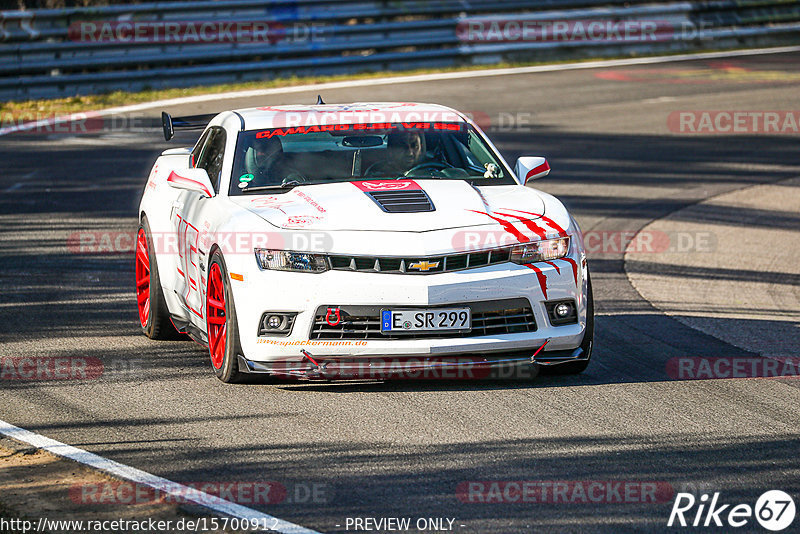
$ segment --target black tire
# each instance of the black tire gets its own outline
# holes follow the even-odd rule
[[[136,286],[137,294],[137,310],[139,314],[142,331],[148,338],[156,340],[178,339],[180,335],[173,326],[163,294],[155,256],[151,231],[147,219],[144,217],[137,233],[137,248],[135,258],[137,270]],[[139,249],[141,232],[144,232],[147,260],[149,270],[148,299],[141,305],[147,307],[146,322],[142,318],[142,311],[138,302],[140,297],[139,286],[139,276],[138,272],[141,252]]]
[[[580,360],[549,366],[542,366],[542,374],[557,375],[573,375],[582,373],[589,365],[592,353],[594,334],[594,317],[593,294],[592,286],[590,277],[588,277],[587,286],[587,320],[584,338],[580,346],[586,356],[586,360]]]
[[[209,353],[214,371],[218,379],[225,383],[239,383],[245,381],[246,375],[239,371],[238,356],[241,352],[238,331],[238,323],[230,286],[230,278],[221,252],[217,248],[212,255],[208,271],[208,285],[206,299],[207,334],[209,339]],[[212,353],[212,338],[208,322],[211,318],[209,314],[209,298],[211,294],[212,272],[216,265],[221,272],[224,295],[225,336],[223,353],[220,367],[214,363],[215,359]]]

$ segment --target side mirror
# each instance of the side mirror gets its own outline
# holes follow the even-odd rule
[[[206,170],[199,168],[189,168],[171,172],[167,179],[167,183],[174,188],[198,192],[209,198],[214,197],[213,188]]]
[[[525,184],[531,181],[548,175],[550,171],[550,165],[544,157],[529,157],[521,157],[517,160],[516,167],[516,173],[518,177],[522,178]]]

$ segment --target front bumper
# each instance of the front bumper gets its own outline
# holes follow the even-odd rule
[[[534,264],[536,268],[508,263],[470,270],[421,276],[333,271],[317,274],[265,271],[250,271],[242,281],[231,280],[238,321],[243,363],[251,370],[262,368],[259,364],[304,362],[303,350],[323,360],[340,358],[377,359],[388,357],[408,357],[433,359],[460,356],[488,356],[516,353],[519,358],[527,358],[547,340],[547,345],[540,355],[563,353],[568,355],[581,345],[586,323],[586,269],[584,257],[576,257]],[[312,333],[317,309],[324,306],[410,307],[421,308],[487,302],[519,298],[528,299],[536,324],[535,331],[465,337],[455,334],[451,337],[408,339],[361,338],[315,339]],[[297,312],[292,331],[288,336],[258,336],[259,322],[267,311]],[[544,302],[560,299],[574,299],[578,318],[577,323],[559,326],[551,325]]]
[[[491,378],[534,378],[538,372],[538,365],[550,366],[573,361],[587,360],[589,356],[581,346],[573,350],[543,352],[546,342],[530,356],[517,353],[488,355],[455,357],[451,356],[424,358],[370,358],[350,359],[341,357],[318,359],[303,349],[304,360],[300,362],[291,361],[254,362],[241,355],[237,356],[239,371],[248,374],[268,374],[276,377],[314,380],[413,379],[468,379]]]

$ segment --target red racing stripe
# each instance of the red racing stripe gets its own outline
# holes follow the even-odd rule
[[[543,214],[539,214],[531,212],[520,210],[513,209],[509,211],[516,211],[518,212],[536,216],[542,218],[546,224],[558,232],[561,237],[566,237],[567,235],[566,231],[563,228],[550,218]]]
[[[547,339],[536,351],[532,356],[531,358],[535,358],[542,349],[549,343],[550,339]]]
[[[560,273],[560,269],[557,264],[556,264],[552,261],[548,261],[544,262],[552,266],[556,270],[559,275]]]
[[[549,163],[545,161],[544,163],[536,167],[527,173],[525,178],[526,182],[530,177],[551,169]]]
[[[539,284],[545,299],[547,299],[547,279],[545,274],[537,267],[531,264],[525,264],[525,266],[531,269],[536,273]]]
[[[522,243],[528,242],[531,240],[521,232],[510,222],[506,220],[495,217],[487,213],[473,210],[466,210],[476,213],[485,215],[491,218],[501,224],[505,230],[509,233],[513,235]]]
[[[200,182],[181,176],[172,171],[168,177],[167,182],[177,183],[192,184],[196,184],[202,186],[204,193],[209,197],[213,196],[209,190]]]
[[[560,258],[567,262],[572,266],[574,280],[577,288],[577,271],[578,267],[576,261],[570,258]]]
[[[546,234],[545,230],[538,226],[535,222],[518,215],[497,212],[501,215],[509,217],[513,217],[523,222],[524,225],[535,233],[541,238],[544,239],[546,238]]]

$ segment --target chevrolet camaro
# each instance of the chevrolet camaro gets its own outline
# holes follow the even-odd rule
[[[478,126],[465,115],[440,105],[401,103],[323,104],[314,105],[266,106],[184,118],[161,114],[166,139],[172,138],[176,129],[203,130],[193,147],[168,149],[156,160],[142,192],[135,261],[138,314],[144,335],[161,340],[183,332],[208,348],[212,368],[220,380],[233,383],[253,374],[326,379],[363,376],[364,370],[403,374],[434,369],[477,368],[519,364],[564,373],[582,373],[591,358],[594,331],[592,291],[581,231],[560,200],[530,186],[531,182],[550,173],[545,158],[526,155],[510,166]]]

